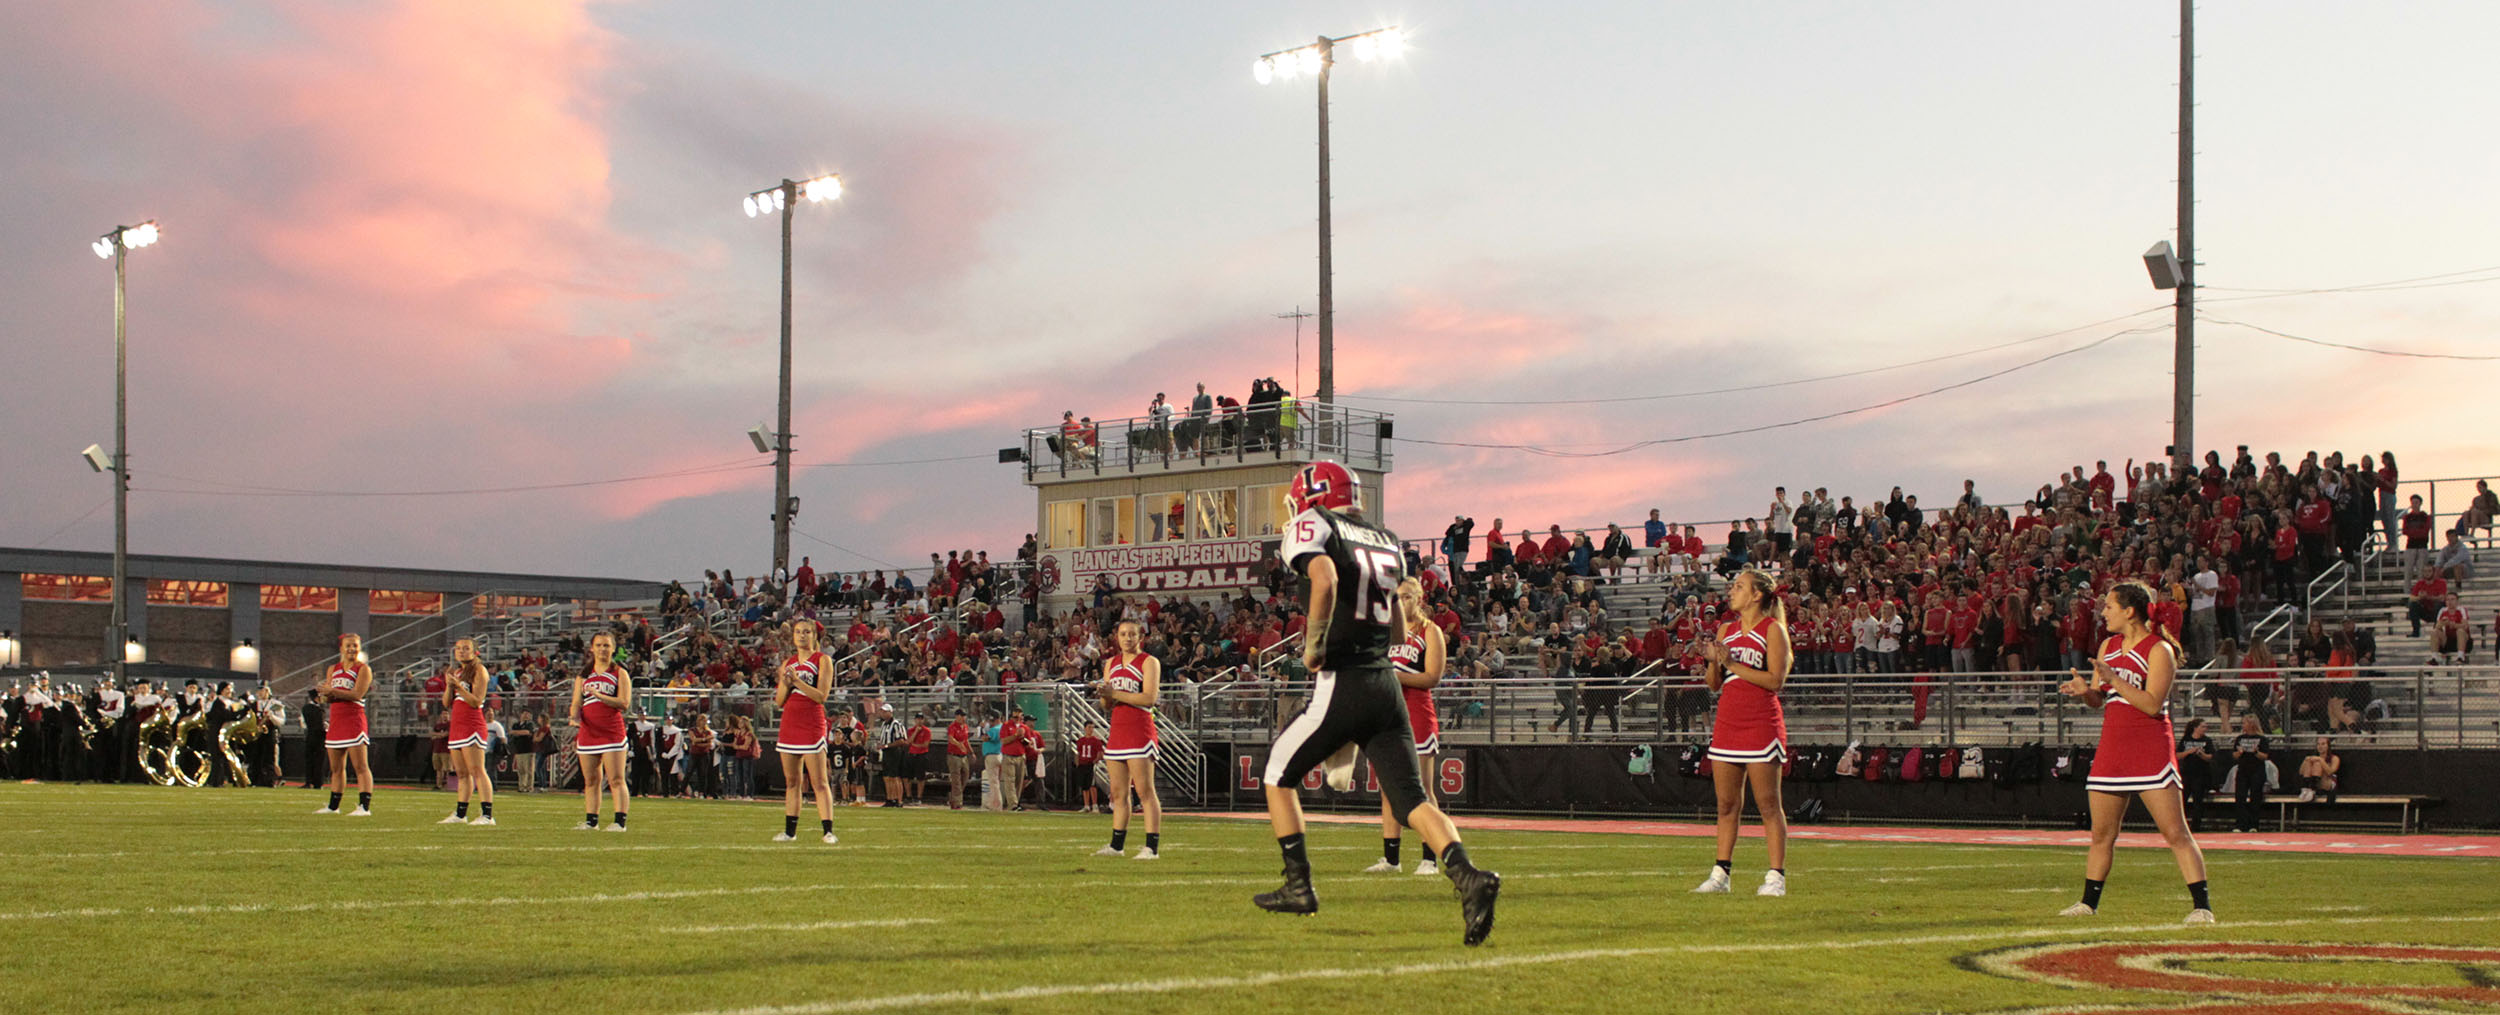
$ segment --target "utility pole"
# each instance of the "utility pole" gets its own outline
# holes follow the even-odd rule
[[[1317,77],[1318,125],[1318,194],[1319,270],[1317,342],[1317,400],[1325,407],[1332,405],[1335,391],[1333,364],[1333,287],[1328,84],[1333,62],[1333,40],[1321,35],[1317,44],[1321,57]]]
[[[2174,316],[2174,421],[2172,443],[2173,470],[2194,470],[2197,459],[2194,438],[2195,353],[2193,324],[2196,263],[2194,236],[2194,183],[2193,0],[2180,0],[2177,204],[2177,232],[2180,281],[2175,293]]]
[[[791,493],[790,470],[792,398],[792,217],[799,202],[798,183],[784,178],[778,188],[781,258],[779,319],[779,401],[775,443],[776,496],[773,515],[772,575],[782,574],[788,567]]]

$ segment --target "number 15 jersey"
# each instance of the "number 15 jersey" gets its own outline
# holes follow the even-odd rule
[[[1304,510],[1288,523],[1280,552],[1288,567],[1305,576],[1304,597],[1307,603],[1308,562],[1314,557],[1326,555],[1334,564],[1336,596],[1321,667],[1332,672],[1386,667],[1396,625],[1396,590],[1403,577],[1403,556],[1395,534],[1350,515],[1315,507]]]

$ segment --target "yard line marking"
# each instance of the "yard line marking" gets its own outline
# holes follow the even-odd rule
[[[42,911],[0,912],[0,922],[136,915],[188,915],[360,911],[448,906],[499,906],[648,901],[730,896],[858,890],[872,886],[831,884],[772,885],[737,888],[688,889],[556,896],[469,897],[397,900],[347,900],[286,904],[206,904],[164,907],[115,908],[103,907]],[[915,890],[955,890],[985,887],[960,884],[928,884],[904,886],[874,886]]]
[[[799,931],[868,928],[887,928],[934,924],[941,922],[935,919],[921,918],[802,922],[798,923],[766,923],[668,928],[669,933],[723,933],[761,931]]]
[[[916,1007],[986,1005],[1069,996],[1145,994],[1249,988],[1301,981],[1420,975],[1605,959],[1636,958],[1684,954],[1740,954],[1994,942],[2038,938],[2068,938],[2098,934],[2144,934],[2192,930],[2186,925],[2165,923],[2124,926],[2031,928],[1998,931],[1799,942],[1682,945],[1638,948],[1589,949],[1371,967],[1331,967],[1275,971],[1235,976],[1190,977],[1031,986],[1007,989],[929,992],[788,1005],[705,1010],[688,1015],[824,1015]],[[2484,923],[2500,921],[2500,915],[2481,914],[2439,917],[2405,916],[2296,919],[2226,923],[2226,929],[2393,923]]]

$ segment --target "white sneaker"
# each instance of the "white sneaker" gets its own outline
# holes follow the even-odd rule
[[[778,843],[796,841],[796,836],[785,832],[783,833],[777,833],[770,841]]]
[[[573,826],[573,830],[578,831],[598,831],[598,826],[590,824]]]
[[[1123,850],[1106,845],[1094,851],[1092,855],[1110,857],[1120,857],[1125,855]]]
[[[1777,871],[1770,871],[1765,873],[1765,878],[1757,890],[1757,896],[1774,897],[1783,897],[1787,894],[1785,875]]]
[[[455,814],[444,818],[437,822],[439,824],[466,824],[468,819]]]
[[[2297,796],[2297,801],[2305,803],[2314,801],[2316,797],[2315,789],[2304,788]]]
[[[2191,911],[2182,922],[2188,925],[2195,925],[2202,924],[2209,925],[2217,923],[2214,913],[2208,909],[2199,908]]]
[[[822,840],[825,844],[830,845],[837,844],[839,840],[835,833],[828,831],[823,834]]]
[[[1417,876],[1429,875],[1436,875],[1440,873],[1437,863],[1433,860],[1428,859],[1420,862],[1413,872]]]
[[[1708,878],[1699,886],[1692,890],[1694,894],[1725,894],[1731,892],[1731,879],[1727,869],[1714,867]]]
[[[1363,869],[1362,873],[1398,873],[1402,869],[1399,865],[1390,863],[1387,859],[1383,858],[1368,867]]]
[[[616,833],[627,832],[627,826],[620,824],[610,824],[604,828],[604,831]]]
[[[347,815],[353,817],[367,817],[371,816],[370,809],[363,807],[359,807]]]
[[[317,815],[336,815],[341,813],[337,808],[325,806],[312,812]]]
[[[1142,850],[1131,859],[1137,860],[1159,860],[1158,852],[1152,848],[1142,849]]]
[[[2058,913],[2059,917],[2079,917],[2096,915],[2096,908],[2083,902],[2077,902]]]
[[[490,817],[481,816],[467,822],[473,826],[492,826],[496,825],[495,820]]]

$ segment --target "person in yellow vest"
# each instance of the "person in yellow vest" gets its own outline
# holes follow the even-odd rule
[[[1280,392],[1279,409],[1279,423],[1282,446],[1289,448],[1297,446],[1296,439],[1300,423],[1297,399],[1289,392]]]

